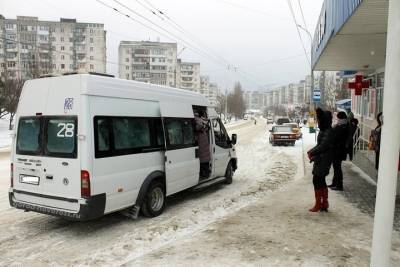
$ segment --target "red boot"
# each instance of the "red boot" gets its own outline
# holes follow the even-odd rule
[[[313,208],[309,209],[310,212],[318,212],[321,210],[322,204],[321,206],[322,202],[321,204],[322,196],[322,190],[324,189],[316,189],[314,190],[315,192],[315,204]]]
[[[321,211],[328,212],[329,205],[328,198],[328,188],[326,187],[320,190],[322,190],[322,198]]]

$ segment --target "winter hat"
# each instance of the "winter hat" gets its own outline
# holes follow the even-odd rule
[[[340,119],[347,119],[347,116],[345,112],[341,111],[337,113],[337,118]]]

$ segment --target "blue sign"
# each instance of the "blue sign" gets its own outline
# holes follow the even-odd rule
[[[313,101],[316,102],[320,102],[321,98],[321,91],[318,89],[314,89],[313,94]]]

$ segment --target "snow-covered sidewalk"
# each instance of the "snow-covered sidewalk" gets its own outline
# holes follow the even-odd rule
[[[373,219],[348,202],[340,193],[330,191],[329,197],[331,206],[328,213],[311,213],[307,211],[313,204],[313,189],[311,179],[311,165],[306,161],[306,174],[303,178],[295,180],[291,183],[267,195],[252,205],[248,206],[221,220],[211,224],[204,230],[196,233],[190,238],[183,239],[170,245],[165,246],[144,256],[131,261],[126,265],[133,266],[141,265],[152,266],[296,266],[369,266],[370,251],[373,223]],[[398,232],[393,232],[393,243],[392,266],[400,266],[400,237]],[[304,140],[305,150],[312,145],[315,136],[306,134]]]

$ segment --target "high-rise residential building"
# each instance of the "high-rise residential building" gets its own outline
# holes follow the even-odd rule
[[[206,96],[207,95],[209,95],[210,83],[210,81],[209,76],[200,76],[200,93]]]
[[[211,106],[216,107],[217,105],[217,97],[219,93],[219,89],[217,84],[215,83],[210,83],[209,86],[209,90],[208,99]]]
[[[218,90],[218,85],[215,83],[210,83],[210,81],[209,76],[200,76],[200,88],[199,92],[203,95],[208,99],[211,106],[216,106],[217,102]]]
[[[201,82],[200,75],[200,63],[188,62],[183,62],[179,59],[178,58],[176,70],[177,78],[177,87],[188,90],[193,91],[200,92],[200,87]]]
[[[305,89],[304,87],[305,102],[308,106],[309,105],[311,101],[311,84],[312,86],[311,79],[311,75],[307,75],[305,79]]]
[[[36,77],[42,74],[53,74],[80,71],[106,73],[106,32],[102,23],[91,23],[77,22],[76,19],[69,19],[61,18],[60,21],[43,21],[35,17],[19,16],[15,19],[7,19],[0,15],[0,71],[1,77],[25,79],[28,78]]]
[[[248,91],[244,92],[244,99],[246,106],[247,109],[250,110],[263,110],[264,108],[264,93],[259,91]]]
[[[305,80],[301,80],[298,85],[297,90],[297,102],[299,106],[303,106],[306,105],[305,92]]]
[[[178,87],[177,67],[177,44],[175,43],[156,42],[144,41],[121,41],[119,47],[119,77],[124,79],[135,80],[154,84],[171,86],[172,87]]]

